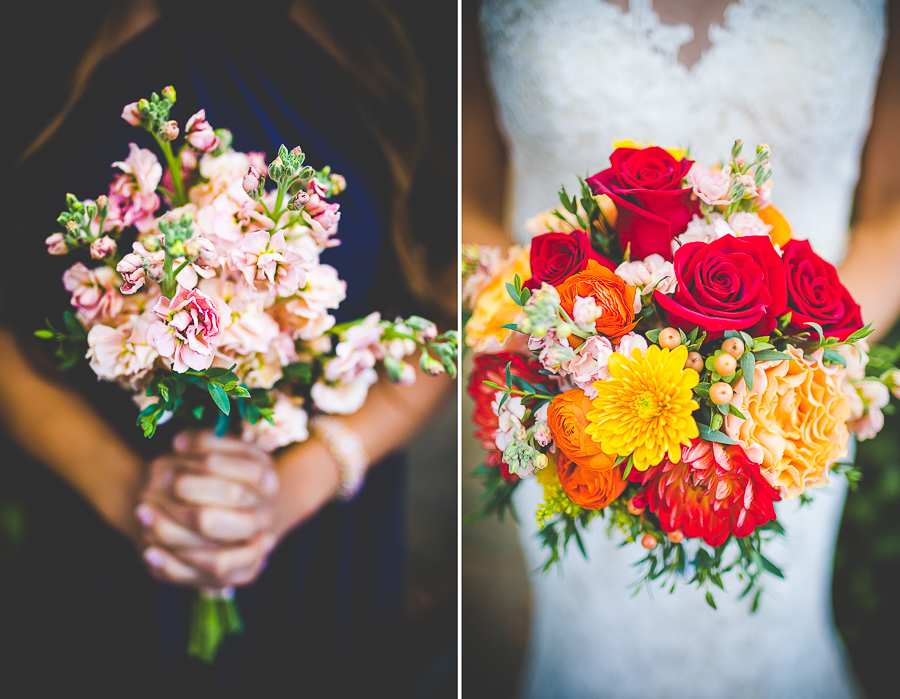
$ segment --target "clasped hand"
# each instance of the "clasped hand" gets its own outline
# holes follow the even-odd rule
[[[277,540],[272,530],[278,481],[271,457],[255,446],[230,437],[218,438],[210,431],[180,433],[173,442],[173,451],[151,462],[146,487],[135,513],[142,525],[143,556],[155,578],[166,582],[214,589],[248,584],[258,576]]]

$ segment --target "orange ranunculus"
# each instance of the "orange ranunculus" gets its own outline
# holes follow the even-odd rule
[[[557,448],[569,459],[582,467],[598,470],[608,470],[614,466],[614,457],[608,455],[603,452],[599,443],[586,434],[585,430],[588,425],[587,412],[592,409],[592,401],[578,388],[556,395],[547,410],[547,422]]]
[[[768,234],[772,242],[781,246],[788,242],[791,238],[791,231],[790,226],[785,218],[772,204],[757,212],[760,218],[764,223],[773,227]]]
[[[752,391],[748,392],[743,379],[738,383],[732,403],[745,415],[746,419],[731,415],[725,419],[725,432],[742,446],[750,459],[760,464],[762,474],[770,484],[779,489],[784,499],[794,499],[810,487],[821,487],[828,483],[829,468],[837,459],[846,455],[849,432],[846,423],[851,413],[849,402],[841,388],[843,368],[825,367],[819,362],[807,360],[800,349],[789,346],[785,352],[791,356],[790,360],[756,362]]]
[[[596,331],[616,341],[636,326],[634,306],[635,287],[626,285],[622,278],[592,260],[584,271],[568,278],[557,288],[562,306],[571,318],[576,297],[593,297],[596,303],[603,311],[595,324]],[[574,335],[568,338],[573,347],[580,343]]]
[[[561,487],[572,502],[586,509],[598,510],[607,506],[621,494],[626,486],[626,481],[622,477],[622,471],[621,467],[600,471],[590,468],[582,467],[561,455],[558,457],[557,472]]]
[[[514,302],[507,291],[506,283],[512,283],[517,273],[523,283],[531,277],[530,264],[530,246],[525,246],[510,262],[500,269],[492,280],[478,295],[475,300],[473,313],[466,325],[465,332],[466,344],[477,352],[485,352],[494,353],[502,351],[512,332],[508,329],[503,329],[503,325],[513,323],[521,311],[521,307]]]

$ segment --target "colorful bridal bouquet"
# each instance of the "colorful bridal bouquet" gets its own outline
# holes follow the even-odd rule
[[[766,541],[785,532],[777,520],[776,502],[799,498],[806,500],[829,482],[831,471],[843,471],[854,485],[860,474],[844,462],[851,433],[864,440],[880,431],[891,390],[900,398],[893,351],[867,347],[860,310],[832,267],[814,252],[808,241],[793,239],[786,220],[771,203],[770,150],[762,145],[747,159],[738,140],[727,161],[710,168],[658,147],[616,147],[610,167],[581,182],[581,197],[560,193],[562,206],[527,221],[532,243],[508,251],[471,246],[463,250],[463,303],[471,312],[465,330],[465,343],[475,351],[469,392],[475,400],[476,433],[488,455],[478,472],[486,484],[481,514],[504,514],[521,479],[536,478],[543,488],[543,501],[535,512],[551,566],[573,538],[584,553],[580,533],[599,515],[629,542],[640,542],[647,551],[638,588],[656,580],[667,586],[681,579],[705,588],[707,603],[715,607],[709,584],[723,588],[722,573],[734,569],[757,609],[765,573],[783,576],[779,568],[762,553]]]
[[[125,107],[122,119],[150,133],[165,159],[165,168],[152,151],[131,143],[126,159],[112,164],[118,170],[107,192],[90,201],[67,195],[67,208],[57,220],[64,229],[45,240],[51,255],[62,255],[81,249],[90,253],[92,267],[77,261],[62,277],[75,312],[66,312],[62,331],[50,326],[36,335],[59,341],[57,353],[65,367],[86,358],[99,379],[115,382],[134,395],[138,424],[150,438],[160,423],[174,416],[187,422],[213,419],[219,436],[232,429],[268,452],[307,439],[309,413],[353,413],[363,405],[380,363],[394,383],[412,385],[417,373],[408,360],[419,351],[421,370],[430,375],[456,372],[457,338],[455,330],[439,335],[434,323],[420,317],[386,320],[377,313],[339,325],[331,313],[345,297],[346,285],[335,268],[320,261],[321,252],[340,243],[336,236],[340,214],[339,205],[328,200],[345,189],[345,179],[328,168],[318,171],[305,165],[302,149],[281,147],[277,157],[267,165],[263,154],[233,151],[230,132],[211,128],[202,109],[187,121],[180,150],[172,150],[181,128],[168,116],[177,96],[171,87]],[[211,661],[223,636],[241,626],[229,591],[202,593],[194,612],[189,653]],[[276,188],[266,189],[267,177]]]

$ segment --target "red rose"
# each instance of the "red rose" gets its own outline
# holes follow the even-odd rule
[[[616,266],[614,262],[594,251],[591,246],[589,233],[579,230],[575,230],[568,233],[552,232],[536,236],[531,240],[530,259],[532,278],[525,282],[524,286],[532,290],[539,289],[543,281],[556,287],[571,275],[584,271],[591,258],[611,271],[615,270]]]
[[[694,214],[699,213],[699,201],[691,198],[692,188],[683,188],[682,181],[694,163],[690,159],[677,160],[662,148],[652,147],[646,149],[618,148],[610,157],[611,167],[586,180],[594,193],[608,195],[615,203],[618,215],[616,227],[623,253],[630,244],[630,259],[645,259],[649,254],[658,253],[668,260],[672,259],[671,240],[685,231]]]
[[[778,316],[785,312],[787,293],[782,262],[768,236],[748,236],[740,238],[728,235],[710,243],[692,242],[681,246],[675,254],[673,261],[678,287],[672,297],[655,291],[654,299],[664,309],[667,322],[671,325],[685,329],[698,326],[716,337],[726,330],[744,330],[753,335],[765,335],[775,328]]]
[[[825,335],[844,339],[863,326],[860,307],[840,281],[835,267],[815,254],[807,240],[790,240],[783,247],[784,254],[782,260],[787,282],[788,308],[792,313],[790,327],[796,331],[811,331],[806,322],[817,322],[823,329]]]
[[[514,482],[520,480],[517,474],[510,474],[508,468],[502,462],[502,452],[497,448],[494,440],[499,429],[499,418],[494,414],[491,405],[498,391],[482,383],[487,380],[502,386],[506,384],[505,371],[507,364],[512,363],[511,374],[522,378],[532,384],[555,385],[547,375],[539,373],[541,366],[535,361],[514,353],[503,352],[495,354],[475,354],[473,360],[474,366],[470,379],[468,391],[476,403],[472,418],[476,428],[475,435],[481,442],[481,446],[487,451],[485,462],[488,467],[500,467],[505,481]]]

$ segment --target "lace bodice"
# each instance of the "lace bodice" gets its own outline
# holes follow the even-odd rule
[[[690,69],[677,61],[678,48],[694,37],[690,24],[662,25],[649,0],[631,0],[628,12],[601,0],[485,0],[482,25],[491,77],[497,98],[500,126],[508,142],[513,184],[513,223],[516,236],[524,237],[523,220],[554,203],[561,182],[570,190],[577,185],[576,175],[592,174],[607,166],[613,140],[651,141],[664,146],[690,146],[692,157],[708,165],[727,155],[735,137],[751,147],[764,142],[772,147],[775,198],[799,237],[810,239],[823,257],[836,261],[844,252],[852,195],[858,175],[860,152],[870,121],[872,100],[884,45],[884,0],[739,0],[726,8],[723,24],[709,27],[710,47]]]
[[[773,148],[774,200],[793,226],[795,237],[809,238],[820,254],[836,262],[844,253],[851,205],[886,34],[883,0],[739,0],[726,8],[722,24],[709,27],[710,47],[690,69],[677,61],[679,48],[694,37],[690,24],[661,24],[650,0],[631,0],[627,11],[601,0],[483,0],[482,25],[490,74],[496,95],[500,126],[508,145],[512,177],[514,233],[525,240],[524,219],[556,204],[559,184],[575,191],[578,175],[590,175],[606,167],[613,140],[632,139],[667,146],[690,146],[692,157],[708,165],[727,155],[736,137],[752,148],[763,141]],[[846,486],[836,478],[807,508],[783,502],[776,508],[790,538],[770,549],[771,557],[784,566],[788,579],[770,581],[759,614],[748,615],[748,600],[736,601],[741,582],[727,578],[730,594],[717,593],[718,612],[706,607],[702,592],[683,586],[672,595],[657,589],[652,600],[643,592],[632,599],[629,586],[638,576],[631,564],[643,556],[639,547],[618,548],[597,520],[586,538],[587,562],[575,551],[569,552],[563,571],[532,575],[533,633],[522,693],[535,699],[605,697],[850,697],[857,693],[831,616],[830,585],[833,552]],[[540,498],[539,486],[531,478],[518,487],[514,502],[523,522],[520,538],[529,569],[536,570],[546,557],[537,541],[533,513]]]

